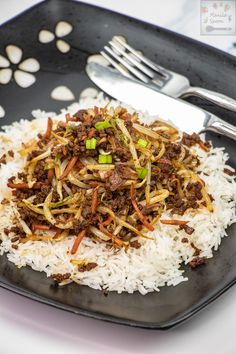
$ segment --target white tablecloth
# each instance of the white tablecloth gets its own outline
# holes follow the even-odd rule
[[[236,354],[235,320],[236,316],[236,287],[234,287],[200,313],[179,327],[166,332],[144,330],[111,324],[74,315],[27,299],[0,288],[0,354],[46,354],[50,353],[63,354],[95,353],[112,354],[124,353],[147,354],[197,354],[201,353],[228,354]],[[227,51],[234,53],[232,43],[236,41],[235,36],[200,36],[200,29],[199,0],[146,0],[145,2],[136,0],[115,1],[105,0],[86,0],[85,2],[109,8],[182,33],[191,37],[205,42]],[[38,1],[32,0],[0,0],[0,24]]]

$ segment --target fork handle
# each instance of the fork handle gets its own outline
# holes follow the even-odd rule
[[[234,126],[227,122],[219,118],[214,115],[211,115],[211,117],[207,123],[205,129],[201,130],[204,131],[212,131],[218,134],[226,136],[236,141],[236,126]]]
[[[189,87],[187,90],[182,93],[181,98],[192,96],[196,96],[207,100],[219,106],[231,111],[236,112],[236,100],[220,93],[215,92],[213,91],[198,87]]]

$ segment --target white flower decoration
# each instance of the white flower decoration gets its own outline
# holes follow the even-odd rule
[[[4,85],[9,83],[13,76],[18,85],[23,88],[26,88],[32,85],[36,80],[35,76],[31,74],[37,72],[40,68],[40,64],[36,59],[32,58],[28,58],[20,62],[23,56],[23,52],[21,48],[15,45],[9,44],[11,45],[7,45],[5,50],[6,52],[7,58],[1,55],[0,56],[0,84]]]
[[[55,33],[53,33],[48,30],[44,29],[39,32],[38,36],[38,40],[42,43],[44,44],[52,42],[52,41],[56,40],[56,46],[59,51],[63,53],[65,53],[69,52],[71,48],[69,44],[65,41],[61,39],[71,33],[73,29],[73,26],[69,23],[65,21],[59,21],[56,25],[55,29]]]
[[[58,86],[52,90],[51,94],[51,98],[55,100],[64,101],[71,101],[75,99],[75,97],[72,91],[66,86]]]
[[[5,111],[3,107],[1,105],[0,108],[0,118],[3,118],[5,115]]]

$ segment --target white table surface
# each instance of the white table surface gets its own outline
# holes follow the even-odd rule
[[[42,354],[55,353],[59,354],[90,353],[116,354],[121,353],[152,354],[197,354],[201,353],[228,354],[236,354],[236,336],[235,332],[236,310],[236,287],[233,287],[225,294],[193,318],[177,328],[165,332],[145,330],[116,325],[74,315],[27,299],[0,288],[0,354]],[[85,2],[109,8],[179,32],[235,54],[231,43],[236,41],[235,36],[200,36],[199,0],[145,0],[145,2],[137,0],[114,1],[108,0],[86,0]],[[0,23],[7,20],[38,1],[34,0],[0,0]]]

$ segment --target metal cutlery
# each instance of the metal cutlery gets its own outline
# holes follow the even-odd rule
[[[114,98],[130,105],[137,110],[145,111],[154,116],[153,120],[158,119],[170,121],[181,130],[191,134],[195,132],[212,131],[229,137],[236,140],[236,127],[222,120],[211,113],[201,109],[187,102],[167,96],[166,94],[153,90],[137,81],[123,76],[113,69],[102,66],[96,63],[89,63],[86,67],[86,71],[90,79],[100,88]]]
[[[184,98],[190,96],[196,96],[204,99],[226,109],[236,112],[236,100],[225,95],[199,87],[192,87],[187,77],[166,69],[140,54],[126,42],[117,36],[115,36],[104,48],[104,50],[100,52],[109,62],[116,69],[123,75],[129,78],[137,79],[151,87],[151,88],[169,95],[175,98]]]

